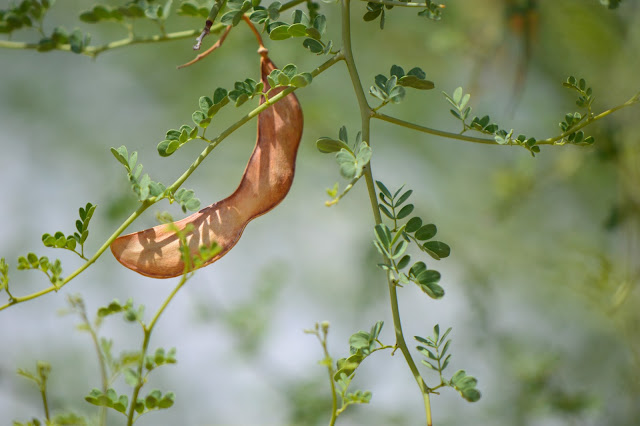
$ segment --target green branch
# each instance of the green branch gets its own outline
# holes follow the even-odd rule
[[[149,207],[162,199],[162,197],[152,197],[142,202],[141,206],[125,220],[90,259],[65,279],[57,286],[53,285],[37,292],[24,296],[11,298],[9,302],[0,306],[1,311],[15,304],[31,300],[51,292],[57,291],[86,269],[98,259],[109,247],[114,240]],[[223,131],[219,136],[212,140],[209,144],[185,172],[171,185],[167,189],[170,191],[176,191],[196,169],[215,147],[235,131],[269,107],[297,89],[294,87],[288,87],[280,93],[269,99],[269,103],[263,103]],[[311,75],[315,77],[345,58],[339,53],[332,57],[324,63],[312,71]]]
[[[500,145],[493,139],[469,136],[462,134],[443,131],[409,122],[380,113],[371,110],[371,117],[417,131],[442,137],[470,142],[491,145]],[[565,144],[564,139],[573,133],[589,125],[594,122],[606,117],[611,114],[624,108],[634,105],[640,101],[640,92],[623,104],[613,107],[597,115],[589,117],[585,120],[567,131],[557,136],[536,141],[536,145],[552,145],[557,146]]]
[[[133,390],[129,411],[127,418],[127,426],[132,426],[135,420],[134,418],[136,402],[140,391],[145,382],[143,375],[144,362],[148,348],[152,332],[160,316],[166,309],[177,293],[184,285],[191,275],[188,274],[188,270],[185,271],[177,285],[165,300],[156,313],[149,325],[143,325],[144,336],[138,369],[138,382]]]
[[[360,0],[372,3],[381,4],[391,6],[408,7],[412,7],[425,8],[429,6],[425,3],[404,2],[393,0]],[[440,7],[445,7],[441,5]]]
[[[88,46],[82,50],[81,54],[94,58],[99,54],[105,51],[136,44],[152,43],[177,40],[194,37],[201,32],[198,30],[188,30],[145,37],[131,37],[107,43],[103,45],[95,46]],[[17,42],[5,40],[0,40],[0,48],[17,49],[25,49],[38,50],[40,47],[40,43]],[[62,44],[55,46],[53,50],[67,51],[71,51],[71,44]]]
[[[370,144],[370,120],[375,115],[368,103],[360,80],[352,53],[350,25],[350,0],[342,0],[342,39],[344,56],[358,103],[361,117],[363,141]],[[427,425],[432,425],[429,389],[420,374],[408,348],[403,334],[397,297],[396,284],[388,273],[387,277],[396,341],[396,345],[401,351],[419,387],[424,402]],[[375,190],[370,163],[365,167],[364,174],[376,225],[382,222],[377,200],[377,194]]]
[[[169,33],[164,33],[161,27],[161,34],[150,36],[143,36],[139,37],[135,36],[130,32],[129,37],[104,44],[95,46],[88,46],[83,49],[81,53],[87,56],[94,58],[103,52],[132,45],[162,42],[178,40],[195,37],[200,34],[201,30],[187,30]],[[42,46],[38,43],[21,42],[6,40],[0,40],[0,48],[30,50],[37,50]],[[284,11],[294,7],[299,4],[307,0],[293,0],[281,6],[280,11]],[[71,44],[61,44],[55,46],[52,50],[66,51],[71,52]],[[218,33],[224,29],[226,25],[219,23],[212,26],[210,30],[211,33]]]

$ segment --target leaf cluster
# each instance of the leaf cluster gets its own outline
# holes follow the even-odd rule
[[[90,391],[89,395],[85,396],[85,400],[89,403],[98,406],[105,406],[113,409],[125,415],[129,402],[128,395],[118,395],[113,388],[109,388],[106,393],[96,388],[95,388]]]
[[[76,220],[75,224],[77,231],[70,235],[66,236],[60,230],[53,235],[46,233],[42,235],[42,241],[45,247],[57,248],[61,248],[69,250],[77,254],[82,258],[84,258],[84,244],[89,234],[88,227],[91,219],[96,208],[96,206],[88,202],[86,206],[79,209],[79,213],[80,219]],[[80,252],[76,251],[77,244],[80,244],[81,248]]]
[[[152,197],[160,197],[165,193],[166,187],[161,183],[152,181],[146,173],[142,176],[143,164],[137,164],[138,155],[136,151],[129,155],[126,147],[123,145],[118,148],[111,148],[111,152],[118,161],[124,166],[127,171],[129,180],[133,191],[137,196],[138,200],[142,202]]]
[[[207,96],[200,97],[198,103],[198,109],[192,113],[192,120],[196,127],[192,127],[186,124],[177,129],[171,129],[166,132],[165,139],[157,145],[159,155],[165,157],[170,156],[185,144],[195,139],[202,139],[207,141],[204,137],[204,130],[210,125],[213,118],[219,111],[231,101],[238,107],[257,96],[265,95],[263,82],[258,82],[248,77],[243,81],[234,82],[234,88],[229,91],[223,88],[217,88],[211,97]],[[298,73],[297,67],[293,64],[289,64],[282,69],[274,69],[267,78],[272,89],[279,87],[304,87],[312,82],[312,75],[307,72]],[[203,129],[202,136],[197,135],[199,128]]]
[[[429,90],[435,87],[433,82],[426,79],[426,74],[420,67],[414,67],[405,74],[404,69],[397,65],[392,65],[390,72],[390,77],[381,74],[375,75],[375,85],[371,86],[369,90],[370,94],[381,100],[383,104],[375,109],[377,109],[390,102],[394,104],[400,103],[404,98],[406,93],[404,87],[409,87],[420,90]]]
[[[68,30],[61,26],[54,28],[50,35],[44,35],[42,24],[45,15],[53,4],[53,0],[23,0],[11,8],[4,10],[0,10],[0,33],[11,33],[16,30],[23,28],[37,28],[40,33],[43,37],[38,41],[38,51],[44,52],[52,50],[59,46],[65,45],[69,45],[71,51],[78,54],[83,52],[85,48],[89,45],[91,38],[89,34],[84,34],[80,29],[74,29],[70,34]]]
[[[176,364],[176,348],[174,347],[166,351],[162,348],[157,348],[154,354],[145,356],[144,366],[149,372],[156,368],[165,365]]]
[[[576,105],[582,108],[587,108],[590,114],[591,110],[591,107],[594,101],[593,91],[591,87],[587,87],[585,79],[581,78],[579,80],[574,76],[569,76],[565,82],[563,82],[563,86],[573,90],[578,91],[579,97],[576,101]]]
[[[408,190],[401,194],[403,186],[392,194],[382,182],[375,181],[380,190],[379,197],[381,201],[379,207],[383,214],[393,220],[394,224],[393,231],[386,224],[379,224],[374,227],[375,235],[374,244],[379,252],[384,256],[387,262],[377,265],[393,275],[393,280],[399,284],[415,283],[427,294],[434,299],[438,299],[444,296],[444,289],[438,284],[442,275],[437,271],[428,269],[425,263],[421,261],[416,262],[409,268],[408,272],[401,272],[411,264],[411,255],[405,254],[411,241],[421,250],[437,260],[450,256],[450,247],[441,241],[431,240],[437,234],[437,227],[433,224],[423,225],[423,219],[414,216],[398,229],[398,221],[406,218],[413,212],[414,208],[413,204],[404,204],[412,194],[412,190]]]
[[[580,108],[584,108],[588,111],[584,115],[578,112],[565,114],[564,120],[558,124],[563,133],[567,133],[584,120],[590,120],[593,114],[591,109],[594,101],[593,91],[591,87],[588,87],[584,78],[578,79],[573,76],[569,76],[565,82],[563,82],[563,86],[579,93],[575,104]],[[592,145],[595,141],[593,136],[585,136],[584,132],[580,130],[569,133],[566,137],[566,141],[573,144],[582,145]]]
[[[323,137],[317,140],[316,145],[319,151],[323,153],[336,153],[336,160],[338,164],[341,175],[347,179],[357,179],[362,176],[363,168],[369,163],[372,153],[371,149],[367,142],[361,140],[361,132],[357,133],[354,144],[350,147],[348,139],[348,133],[346,127],[342,126],[339,131],[338,139]]]
[[[20,270],[31,270],[30,269],[42,271],[49,279],[52,284],[57,287],[61,285],[63,281],[62,275],[62,267],[59,258],[52,262],[45,256],[39,257],[30,251],[26,257],[22,256],[18,258],[18,264],[17,269]]]
[[[41,22],[44,16],[53,3],[51,0],[23,0],[14,4],[10,1],[8,9],[0,9],[0,33],[11,33],[22,28],[38,26]]]
[[[102,319],[111,315],[122,313],[125,320],[129,322],[142,322],[144,315],[144,305],[139,305],[137,309],[136,309],[132,298],[129,298],[123,305],[117,298],[104,307],[100,307],[97,312],[97,316]]]
[[[426,345],[426,347],[422,346],[417,346],[417,350],[427,358],[421,361],[421,362],[432,370],[437,371],[441,375],[448,365],[452,354],[447,354],[451,341],[446,339],[452,329],[450,326],[441,336],[440,333],[439,324],[434,325],[434,335],[426,338],[418,336],[414,336],[415,340]]]
[[[540,151],[540,147],[536,144],[537,140],[535,138],[526,136],[521,134],[514,138],[514,129],[508,131],[499,127],[496,123],[492,122],[490,116],[486,115],[482,117],[474,116],[469,124],[465,121],[469,118],[472,107],[467,105],[470,99],[470,94],[464,94],[462,87],[457,87],[452,95],[442,92],[446,99],[454,108],[449,111],[455,118],[461,121],[462,125],[462,134],[468,130],[473,130],[485,134],[493,136],[495,141],[499,144],[504,145],[518,145],[528,150],[533,156]]]
[[[35,373],[28,370],[21,369],[17,369],[17,374],[26,378],[32,381],[41,389],[46,389],[46,385],[49,375],[51,371],[51,366],[48,362],[42,361],[37,361],[36,366],[36,371]]]
[[[180,4],[177,10],[177,14],[183,16],[195,17],[202,18],[207,18],[210,12],[210,8],[204,5],[200,5],[196,3],[190,1],[186,1]]]
[[[621,0],[600,0],[600,3],[604,6],[611,10],[612,9],[617,9],[620,4],[623,1]]]
[[[175,357],[176,353],[176,349],[172,348],[167,352],[162,348],[158,348],[153,355],[146,355],[143,361],[143,365],[146,370],[145,376],[149,374],[154,369],[163,365],[174,364],[177,362]],[[141,377],[135,369],[131,368],[127,368],[123,370],[125,381],[129,386],[134,387],[144,382],[145,378]],[[139,353],[130,355],[137,355],[135,362],[139,362],[140,358]]]
[[[477,382],[477,378],[467,375],[464,370],[458,370],[452,377],[449,382],[451,386],[455,388],[460,394],[463,398],[470,402],[474,402],[478,401],[481,397],[481,393],[476,388]]]
[[[258,6],[261,0],[227,0],[227,6],[229,11],[224,14],[221,18],[220,22],[225,25],[230,25],[235,26],[241,21],[244,14],[251,10],[254,6]]]
[[[330,53],[333,46],[332,41],[324,43],[321,39],[326,30],[326,17],[321,14],[317,14],[312,20],[301,10],[297,9],[292,12],[292,18],[293,22],[290,24],[280,21],[275,21],[270,17],[276,15],[268,10],[258,10],[251,15],[250,19],[254,22],[262,24],[272,40],[283,40],[294,37],[300,37],[305,38],[302,45],[314,54],[321,55]]]
[[[337,382],[344,376],[352,378],[356,370],[366,357],[372,353],[377,348],[383,346],[379,343],[378,338],[384,324],[384,321],[377,321],[372,327],[370,332],[360,331],[354,334],[349,338],[350,352],[350,356],[346,358],[341,358],[337,360],[336,367],[336,371],[333,379]]]
[[[281,69],[275,69],[266,77],[270,87],[270,91],[278,87],[294,87],[298,88],[305,87],[311,83],[314,77],[308,72],[303,72],[299,73],[296,65],[292,64],[289,64]]]
[[[8,270],[9,272],[9,267],[5,260],[5,258],[0,258],[0,292],[6,289],[8,289],[9,285],[9,277]]]
[[[82,12],[79,17],[81,21],[88,23],[96,23],[106,21],[111,21],[122,22],[126,19],[133,19],[146,18],[158,21],[164,21],[169,17],[173,0],[169,0],[164,4],[159,4],[152,1],[154,0],[145,1],[136,0],[128,2],[124,5],[115,7],[111,7],[107,5],[98,4],[89,10]]]
[[[113,388],[109,388],[106,393],[96,388],[90,391],[89,395],[85,396],[85,400],[89,403],[98,406],[105,406],[113,409],[116,411],[126,415],[129,405],[129,399],[127,395],[118,395]],[[164,396],[160,390],[152,390],[146,397],[137,399],[134,406],[134,410],[139,414],[143,414],[153,410],[164,409],[170,408],[175,403],[175,394],[172,392],[167,392]]]
[[[384,4],[381,2],[367,2],[367,10],[362,19],[367,22],[374,21],[379,18],[379,23],[380,29],[383,29],[386,21],[386,10],[391,10],[395,6],[391,4]],[[444,7],[445,6],[429,0],[425,0],[424,9],[418,12],[418,16],[424,17],[434,21],[437,21],[441,19],[441,12]],[[408,0],[401,0],[399,2],[408,3]],[[418,6],[422,8],[422,5]]]
[[[390,348],[381,344],[379,340],[379,335],[384,325],[384,321],[379,321],[374,324],[369,332],[360,331],[354,334],[349,338],[350,354],[348,358],[341,358],[337,360],[335,370],[330,365],[331,360],[327,359],[329,370],[333,375],[332,379],[337,385],[337,392],[342,401],[341,408],[337,410],[336,415],[340,415],[350,404],[365,404],[370,402],[372,396],[371,392],[358,390],[352,392],[348,392],[349,387],[355,375],[356,370],[368,355],[379,349]],[[323,323],[324,339],[323,345],[326,352],[326,333],[328,329],[328,323]],[[316,330],[314,334],[318,335],[318,326],[316,323]]]
[[[439,373],[441,384],[437,387],[446,386],[452,387],[458,391],[463,398],[470,402],[477,402],[481,397],[481,393],[476,389],[477,379],[471,376],[468,376],[464,370],[458,370],[449,381],[443,377],[443,372],[447,367],[451,358],[451,354],[447,354],[452,340],[446,338],[453,328],[448,328],[441,336],[439,326],[437,323],[433,329],[434,335],[426,338],[418,336],[414,336],[415,340],[425,345],[416,347],[419,352],[425,357],[421,362],[431,369]]]

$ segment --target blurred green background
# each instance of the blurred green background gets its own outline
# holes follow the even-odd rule
[[[442,272],[446,298],[435,302],[411,285],[399,291],[405,336],[429,335],[434,324],[453,327],[450,374],[461,368],[478,378],[483,399],[470,405],[449,388],[432,398],[435,425],[637,425],[640,418],[640,136],[640,106],[622,110],[588,128],[596,139],[595,147],[545,147],[535,159],[521,148],[488,146],[437,138],[374,120],[372,129],[373,175],[392,189],[404,184],[413,190],[417,214],[438,225],[439,237],[453,247],[450,259],[427,263]],[[175,407],[141,417],[139,425],[318,425],[329,422],[330,392],[319,344],[301,331],[324,319],[331,322],[329,347],[335,359],[348,354],[348,336],[384,319],[383,342],[394,344],[386,284],[373,243],[373,221],[363,181],[335,207],[325,208],[326,189],[339,179],[335,162],[315,149],[316,138],[335,135],[342,124],[355,136],[360,117],[344,64],[338,64],[297,94],[304,108],[305,130],[298,158],[296,179],[287,199],[271,213],[251,223],[236,248],[217,263],[199,272],[173,301],[155,330],[150,348],[177,346],[179,364],[154,371],[146,388],[177,392]],[[175,66],[192,58],[193,39],[128,47],[101,54],[96,60],[66,52],[0,50],[0,178],[2,189],[0,256],[10,261],[13,294],[24,295],[48,285],[39,273],[15,271],[17,257],[31,251],[63,260],[66,276],[80,264],[76,258],[41,247],[42,233],[72,232],[78,207],[97,203],[87,250],[91,254],[137,206],[121,166],[108,150],[126,144],[154,180],[171,183],[203,149],[194,142],[169,158],[159,158],[155,147],[167,130],[188,122],[199,97],[246,77],[257,78],[258,58],[252,34],[242,24],[232,31],[223,48],[193,67],[177,71]],[[640,5],[629,0],[612,12],[595,0],[538,1],[530,21],[535,31],[526,32],[514,12],[519,2],[451,0],[438,23],[416,16],[416,9],[395,8],[388,13],[385,29],[361,20],[367,3],[353,2],[354,53],[365,88],[394,64],[424,69],[437,88],[429,92],[408,91],[406,102],[383,109],[386,114],[443,130],[459,131],[441,91],[452,92],[459,85],[472,94],[473,115],[490,114],[500,125],[537,138],[555,136],[564,113],[576,110],[573,94],[560,85],[569,74],[584,77],[594,90],[596,113],[624,102],[640,89]],[[14,373],[16,368],[34,368],[36,360],[49,360],[53,367],[49,388],[51,408],[92,415],[96,410],[82,399],[91,388],[100,386],[97,362],[89,336],[76,330],[77,317],[56,315],[66,304],[66,294],[82,294],[91,313],[115,298],[143,303],[151,316],[176,282],[152,280],[124,269],[107,253],[91,268],[61,291],[0,312],[0,425],[43,415],[38,390]],[[348,408],[340,425],[410,425],[424,422],[421,396],[401,355],[385,352],[368,358],[356,375],[352,388],[373,391],[371,405]],[[186,183],[207,206],[235,190],[255,141],[254,121],[226,140]],[[56,3],[45,22],[45,28],[62,25],[91,32],[95,45],[127,36],[117,24],[84,24],[76,16],[92,4],[82,1]],[[308,71],[324,61],[302,48],[300,39],[268,43],[275,64],[293,63]],[[105,322],[103,334],[114,339],[115,352],[139,348],[140,330],[116,317]],[[328,19],[328,37],[339,46],[339,6],[321,4]],[[207,133],[211,136],[254,106],[246,104],[240,111],[227,107]],[[130,231],[155,225],[155,212],[166,210],[181,218],[179,207],[164,204],[151,209]],[[200,28],[200,20],[176,17],[169,20],[168,31]],[[20,31],[11,39],[37,41],[36,32]],[[438,380],[425,368],[428,384]],[[111,425],[122,421],[111,412]],[[140,33],[155,31],[142,25]]]

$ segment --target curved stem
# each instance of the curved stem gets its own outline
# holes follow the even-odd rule
[[[131,45],[137,44],[161,42],[185,39],[194,37],[200,34],[201,30],[187,30],[168,33],[145,37],[135,37],[131,32],[127,38],[110,42],[99,46],[88,46],[80,53],[93,58],[103,52]],[[0,40],[0,48],[17,49],[37,50],[41,47],[39,43],[19,42],[8,40]],[[284,11],[294,7],[306,1],[307,0],[293,0],[281,6],[280,11]],[[54,46],[54,50],[71,52],[71,44],[63,44]],[[210,32],[217,33],[227,27],[220,23],[211,27]]]
[[[71,274],[58,286],[53,285],[37,292],[21,297],[12,297],[7,304],[0,305],[0,312],[10,306],[33,299],[54,291],[57,291],[86,269],[98,259],[109,247],[114,240],[149,207],[162,199],[161,197],[153,197],[144,201],[136,211],[130,215],[124,223],[110,236],[90,259]],[[196,169],[216,146],[243,125],[255,117],[261,112],[297,89],[294,87],[288,87],[280,93],[270,98],[269,103],[263,103],[226,129],[216,138],[212,140],[209,144],[191,165],[174,183],[167,188],[168,191],[175,192]],[[337,54],[311,72],[311,76],[315,77],[345,58],[342,54]]]
[[[98,358],[101,377],[103,394],[106,394],[108,387],[108,378],[105,358],[100,346],[98,336],[96,331],[89,320],[84,303],[82,303],[80,307],[80,314],[92,339]],[[106,426],[107,422],[107,407],[103,405],[100,409],[100,426]]]
[[[443,131],[423,126],[395,118],[375,111],[372,116],[374,118],[404,127],[426,133],[451,139],[455,139],[484,144],[498,145],[494,139],[483,138],[468,136],[462,134]]]
[[[425,8],[429,6],[424,3],[405,2],[394,0],[361,0],[364,1],[391,6],[408,7],[412,7]],[[446,7],[443,5],[438,5],[438,7],[442,8]]]
[[[493,139],[469,136],[462,134],[443,131],[416,124],[383,114],[373,110],[371,113],[372,118],[376,118],[387,122],[411,129],[426,133],[451,139],[454,139],[483,144],[494,145],[500,145]],[[635,104],[640,100],[640,92],[624,103],[620,105],[613,107],[597,115],[588,118],[569,130],[557,136],[536,141],[536,145],[561,145],[564,143],[557,143],[573,133],[578,131],[590,124],[603,118],[617,111]]]
[[[132,426],[134,421],[135,407],[138,396],[141,389],[144,384],[143,374],[144,362],[147,353],[151,335],[154,328],[160,316],[166,309],[168,305],[173,299],[177,293],[183,286],[190,276],[185,272],[178,284],[165,300],[156,313],[149,325],[143,325],[144,336],[139,364],[138,367],[138,382],[133,390],[129,411],[127,418],[127,426]]]
[[[370,145],[370,119],[375,115],[368,103],[358,74],[352,52],[350,26],[350,0],[342,0],[342,39],[344,56],[360,110],[362,127],[363,140]],[[402,329],[396,287],[392,278],[388,273],[387,278],[397,347],[399,347],[417,383],[423,398],[425,410],[427,425],[432,425],[429,389],[420,374],[406,344]],[[377,193],[374,185],[370,162],[364,171],[370,201],[376,225],[382,222],[377,200]]]

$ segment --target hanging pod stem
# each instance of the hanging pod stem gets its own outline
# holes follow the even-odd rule
[[[303,119],[301,107],[295,95],[291,93],[266,109],[258,115],[257,141],[238,187],[233,194],[179,221],[119,237],[111,245],[111,250],[116,259],[124,266],[143,275],[154,278],[169,278],[182,275],[185,269],[180,250],[180,242],[171,224],[181,230],[191,223],[195,229],[186,236],[191,256],[197,255],[201,246],[210,246],[215,242],[222,248],[221,252],[202,266],[213,263],[223,256],[238,242],[246,225],[253,219],[270,211],[284,199],[291,187],[295,170],[295,162],[303,128]],[[266,92],[270,88],[266,78],[276,67],[270,59],[266,49],[260,49],[261,61],[261,78]],[[275,89],[272,97],[284,89]],[[260,102],[265,102],[264,96]]]

